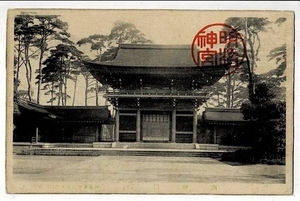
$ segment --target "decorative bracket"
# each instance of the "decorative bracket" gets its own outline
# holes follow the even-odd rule
[[[173,99],[173,107],[176,107],[176,99]]]
[[[118,99],[119,98],[116,98],[115,105],[116,110],[118,110],[118,104],[119,106]]]
[[[198,108],[198,100],[196,98],[195,101],[194,105],[195,109]]]

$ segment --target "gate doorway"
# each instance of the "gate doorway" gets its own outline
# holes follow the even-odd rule
[[[142,120],[142,131],[143,141],[169,141],[170,137],[170,115],[162,114],[144,114]]]

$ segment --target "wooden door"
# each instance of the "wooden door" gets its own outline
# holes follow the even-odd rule
[[[142,129],[143,141],[169,141],[170,131],[170,115],[162,114],[144,114],[143,116]]]

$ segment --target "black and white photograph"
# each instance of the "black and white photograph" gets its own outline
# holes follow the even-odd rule
[[[295,18],[293,11],[228,11],[137,9],[10,9],[7,15],[7,38],[6,61],[7,81],[6,114],[6,187],[8,193],[80,193],[103,194],[149,194],[244,195],[291,195],[293,191],[293,123]]]

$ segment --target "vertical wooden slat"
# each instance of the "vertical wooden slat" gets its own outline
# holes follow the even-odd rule
[[[119,142],[119,111],[120,110],[116,109],[116,116],[115,117],[116,119],[115,122],[116,120],[115,125],[115,141],[118,142]]]
[[[197,108],[195,108],[193,114],[193,143],[197,143]]]
[[[95,138],[95,142],[98,142],[99,140],[99,126],[96,126],[96,131]]]
[[[137,112],[136,125],[136,141],[139,142],[140,142],[141,134],[140,136],[141,130],[141,115],[140,108],[137,108]]]
[[[35,139],[36,137],[35,142],[38,143],[39,139],[38,141],[39,135],[39,129],[40,128],[36,127],[36,134]]]
[[[173,107],[172,114],[172,135],[171,140],[174,144],[176,141],[176,109],[177,108]]]
[[[214,144],[217,144],[217,133],[216,126],[214,126]]]

